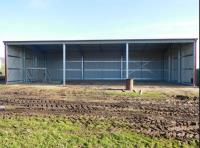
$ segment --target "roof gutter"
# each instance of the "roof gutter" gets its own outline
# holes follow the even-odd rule
[[[120,39],[110,40],[112,39],[104,40],[47,40],[29,41],[4,41],[3,40],[4,44],[11,45],[31,45],[52,44],[118,44],[135,43],[193,43],[197,41],[199,39],[195,38],[185,38],[180,39],[176,38],[177,39]]]

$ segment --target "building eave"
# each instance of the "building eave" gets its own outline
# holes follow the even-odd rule
[[[11,45],[27,45],[44,44],[116,44],[133,43],[192,43],[197,41],[199,39],[197,38],[164,38],[162,39],[107,39],[89,40],[36,40],[18,41],[4,41],[3,40],[4,44]]]

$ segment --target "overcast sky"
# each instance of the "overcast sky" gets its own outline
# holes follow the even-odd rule
[[[75,39],[105,39],[128,38],[176,38],[199,37],[199,11],[198,13],[199,5],[198,0],[122,0],[5,0],[0,2],[0,57],[4,57],[4,46],[2,42],[4,40],[44,40]]]

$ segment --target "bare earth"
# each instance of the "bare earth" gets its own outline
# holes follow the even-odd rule
[[[149,97],[142,96],[134,96],[122,95],[127,92],[123,90],[124,86],[120,83],[116,84],[104,83],[98,83],[94,84],[86,83],[79,84],[75,83],[71,83],[64,87],[57,85],[0,85],[0,116],[6,116],[21,115],[25,116],[36,115],[41,115],[45,116],[52,115],[72,116],[76,117],[81,115],[85,115],[97,118],[115,118],[118,120],[122,121],[134,131],[154,136],[163,136],[168,138],[172,137],[181,140],[198,139],[199,125],[198,114],[199,116],[199,89],[191,86],[181,86],[165,84],[145,84],[135,85],[135,92],[142,90],[143,93],[148,92],[158,92],[164,94],[159,98],[153,96]]]

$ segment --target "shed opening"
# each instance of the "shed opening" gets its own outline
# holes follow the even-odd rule
[[[62,84],[66,80],[125,80],[127,77],[135,80],[150,81],[164,81],[174,83],[191,84],[191,80],[193,80],[194,64],[194,48],[193,43],[128,43],[128,54],[126,48],[126,44],[121,43],[117,44],[64,44],[65,48],[65,60],[63,57],[63,44],[40,44],[18,45],[7,45],[7,83],[58,83]]]

